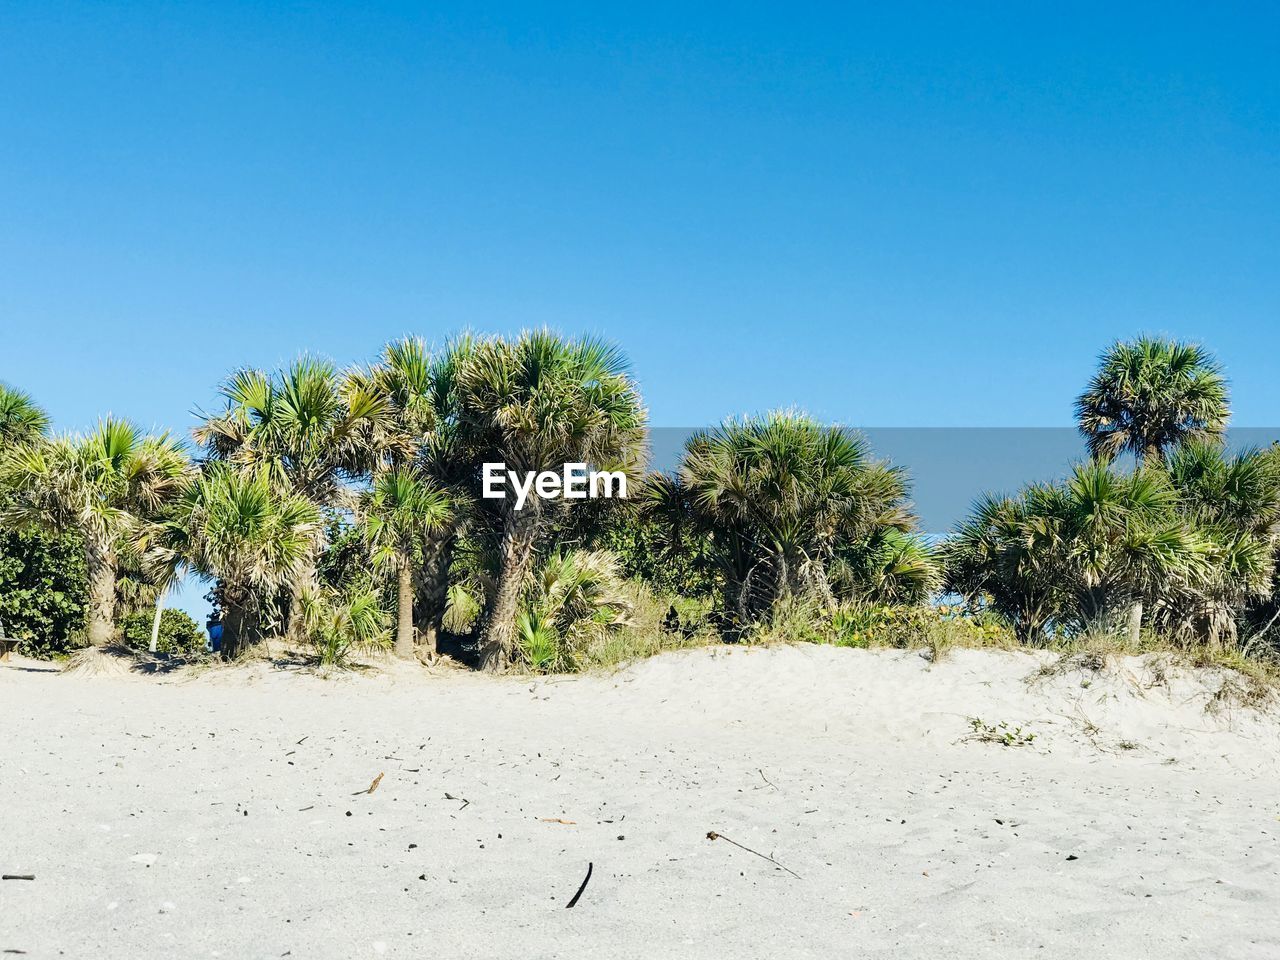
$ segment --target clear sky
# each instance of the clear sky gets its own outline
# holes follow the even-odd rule
[[[1062,425],[1099,349],[1114,336],[1157,331],[1206,341],[1229,368],[1239,424],[1270,425],[1280,420],[1280,15],[1274,5],[1184,4],[669,4],[83,3],[9,1],[0,8],[0,378],[33,392],[63,428],[84,428],[105,410],[185,432],[226,371],[239,364],[275,365],[305,348],[344,362],[369,358],[383,341],[410,331],[435,338],[462,327],[502,332],[533,324],[609,335],[627,348],[657,424],[686,426],[784,404],[852,425]]]

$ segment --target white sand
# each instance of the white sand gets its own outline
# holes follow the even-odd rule
[[[616,676],[532,681],[461,674],[428,676],[408,667],[333,680],[263,669],[220,669],[192,678],[78,678],[33,671],[30,661],[0,667],[0,872],[36,874],[36,880],[0,882],[0,947],[38,957],[571,957],[1272,958],[1280,956],[1278,723],[1243,712],[1208,714],[1204,706],[1222,678],[1206,674],[1159,685],[1137,660],[1103,676],[1080,671],[1029,685],[1038,660],[1030,655],[960,651],[934,666],[916,653],[800,648],[690,651],[641,663]],[[1026,725],[1039,736],[1029,748],[962,741],[973,716]],[[724,841],[708,841],[710,829],[774,858],[801,879]],[[576,908],[564,909],[591,861],[595,871]],[[383,772],[377,792],[352,796]]]

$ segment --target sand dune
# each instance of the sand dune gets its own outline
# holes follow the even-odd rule
[[[253,666],[158,678],[79,678],[38,671],[30,661],[0,667],[1,870],[37,878],[0,882],[0,947],[38,957],[949,957],[1280,957],[1279,723],[1218,697],[1221,674],[1165,672],[1140,660],[1036,676],[1049,657],[959,650],[935,665],[913,652],[801,648],[700,650],[662,656],[610,676],[537,680],[423,672],[391,663],[377,673],[328,679]],[[970,716],[1034,732],[1030,746],[1003,746],[966,739]],[[574,909],[565,909],[591,865],[591,878]]]

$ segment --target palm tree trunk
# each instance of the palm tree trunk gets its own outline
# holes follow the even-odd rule
[[[289,607],[286,634],[288,640],[296,644],[306,641],[305,618],[302,606],[302,596],[314,587],[317,581],[317,556],[309,551],[289,591]]]
[[[1141,637],[1141,631],[1144,609],[1143,601],[1139,599],[1132,604],[1129,611],[1128,626],[1128,635],[1129,641],[1132,646],[1136,646],[1140,641]]]
[[[792,570],[786,552],[779,551],[777,561],[776,581],[774,589],[773,602],[775,606],[790,599],[792,595]]]
[[[402,659],[411,660],[414,656],[413,589],[413,572],[410,565],[406,562],[401,564],[398,573],[397,624],[397,632],[394,650],[396,656]]]
[[[453,538],[449,537],[444,540],[431,545],[428,549],[423,571],[423,586],[421,598],[421,618],[425,625],[419,636],[419,647],[429,656],[434,657],[438,651],[438,638],[441,631],[447,604],[450,570],[453,547]]]
[[[221,652],[224,659],[233,659],[241,653],[251,639],[249,635],[252,625],[250,613],[235,591],[225,589],[222,600],[222,629]]]
[[[117,571],[115,555],[112,550],[93,543],[90,539],[86,548],[86,559],[88,587],[88,609],[86,615],[87,634],[91,646],[104,647],[112,643],[115,637],[114,616],[115,612]]]
[[[484,670],[491,672],[502,671],[509,663],[515,648],[516,626],[520,596],[528,570],[532,562],[537,528],[537,515],[530,509],[511,512],[505,524],[502,546],[500,576],[482,636],[481,651]]]

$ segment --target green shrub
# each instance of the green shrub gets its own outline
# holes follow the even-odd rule
[[[206,634],[192,617],[181,610],[169,608],[162,611],[156,652],[168,654],[197,655],[205,651]],[[140,611],[126,615],[121,620],[119,626],[124,643],[133,650],[149,650],[154,619],[154,611]]]
[[[587,636],[574,648],[572,670],[612,669],[671,650],[720,643],[721,639],[712,622],[711,611],[714,602],[713,598],[694,599],[654,593],[643,583],[631,580],[622,586],[629,599],[630,612],[626,623],[618,629],[595,632]]]
[[[986,647],[1011,648],[1017,643],[1012,630],[994,616],[973,614],[954,606],[848,603],[829,609],[811,601],[797,601],[780,606],[769,620],[748,633],[745,638],[749,642],[808,642],[858,648],[888,647],[903,648],[929,647],[937,654],[950,647]]]
[[[657,594],[676,594],[695,599],[710,597],[716,592],[718,584],[708,538],[684,526],[672,530],[670,525],[646,513],[616,509],[605,518],[597,535],[594,539],[598,547],[610,550],[618,558],[618,571],[623,578],[641,581]]]
[[[1004,746],[1031,746],[1036,738],[1036,734],[1025,729],[1021,726],[1013,726],[1004,721],[994,724],[989,724],[977,717],[969,717],[968,721],[972,732],[962,739],[978,742],[998,744]]]
[[[17,651],[29,656],[45,658],[65,653],[79,645],[83,631],[86,584],[83,552],[79,539],[73,535],[56,536],[32,531],[0,531],[0,619],[7,637],[18,640]]]
[[[347,667],[352,652],[386,650],[391,644],[390,617],[383,608],[381,594],[372,584],[366,583],[340,591],[324,588],[302,594],[302,606],[307,632],[321,666]]]
[[[632,609],[631,598],[618,571],[618,559],[610,551],[555,550],[542,564],[531,579],[517,623],[517,647],[525,663],[536,672],[569,671],[579,668],[579,660],[590,645],[628,625]]]

